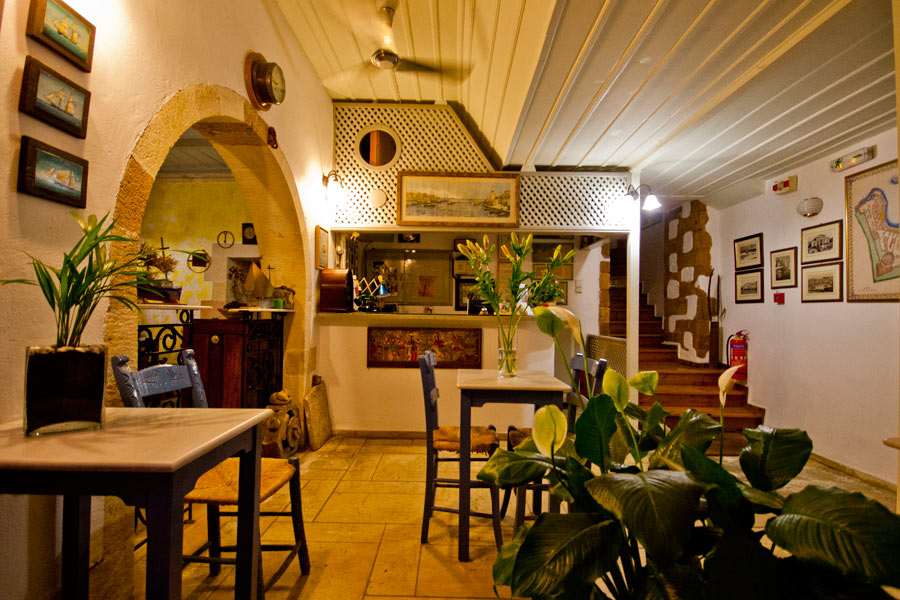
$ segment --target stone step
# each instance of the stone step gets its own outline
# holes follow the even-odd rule
[[[645,363],[641,362],[641,370],[656,370],[660,377],[660,381],[664,381],[668,385],[682,385],[711,386],[717,389],[719,377],[724,370],[718,368],[696,367],[674,363]],[[735,390],[741,389],[739,385]]]
[[[639,346],[642,348],[654,348],[659,346],[664,340],[664,335],[662,331],[658,331],[654,333],[649,333],[639,332]]]
[[[656,348],[640,348],[639,353],[639,364],[649,363],[670,362],[677,360],[677,351],[675,346],[661,346]]]
[[[642,334],[653,334],[657,333],[662,334],[662,324],[660,319],[654,320],[641,320],[639,323],[639,332]],[[614,331],[624,335],[626,330],[627,322],[623,320],[611,320],[609,323],[611,333]]]
[[[660,373],[660,382],[656,390],[656,398],[664,407],[671,406],[682,406],[707,409],[714,408],[718,411],[719,401],[718,387],[714,384],[709,385],[672,384],[664,375]],[[726,408],[747,406],[748,391],[742,386],[737,386],[727,395]],[[650,396],[640,395],[640,401],[652,404],[654,399]]]

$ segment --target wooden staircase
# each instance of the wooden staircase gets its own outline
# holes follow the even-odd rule
[[[653,306],[649,304],[646,294],[641,294],[639,318],[639,370],[656,370],[659,375],[659,384],[656,390],[656,398],[670,415],[665,422],[670,427],[675,425],[683,412],[690,408],[704,412],[717,421],[719,417],[718,380],[724,368],[696,366],[678,360],[676,346],[663,343],[664,339],[663,320],[655,315]],[[754,428],[763,422],[765,410],[747,403],[747,387],[738,385],[728,394],[724,415],[725,437],[725,454],[736,455],[747,444],[742,432],[743,428]],[[610,336],[626,337],[626,301],[624,248],[612,248],[610,252],[611,266],[610,311]],[[646,411],[653,405],[654,397],[641,395],[638,402]],[[717,438],[709,449],[708,454],[718,454],[719,442]]]

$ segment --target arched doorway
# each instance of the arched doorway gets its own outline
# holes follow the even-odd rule
[[[180,91],[167,101],[153,117],[136,144],[128,160],[116,200],[115,215],[120,231],[130,237],[139,238],[145,207],[155,178],[169,151],[190,126],[207,138],[229,167],[243,193],[253,220],[263,264],[276,266],[285,284],[297,292],[294,315],[285,321],[283,386],[294,394],[303,394],[309,351],[308,323],[310,315],[303,298],[309,298],[306,251],[307,239],[302,210],[294,180],[283,153],[267,144],[268,127],[246,99],[231,89],[219,86],[197,85]],[[110,355],[123,354],[134,356],[137,352],[137,316],[116,302],[108,308],[105,336]],[[114,402],[117,397],[113,385],[107,397]]]

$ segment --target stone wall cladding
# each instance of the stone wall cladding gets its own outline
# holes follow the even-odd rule
[[[665,333],[666,340],[678,343],[678,358],[692,362],[709,362],[709,324],[707,304],[707,287],[712,271],[711,253],[712,239],[705,227],[708,221],[707,206],[698,200],[693,200],[666,214],[664,256],[666,266]]]
[[[599,277],[599,290],[598,333],[602,335],[609,335],[610,327],[610,295],[609,291],[610,283],[610,244],[609,240],[605,240],[601,247],[601,257]]]

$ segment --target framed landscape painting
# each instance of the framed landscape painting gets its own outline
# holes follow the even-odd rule
[[[843,224],[842,220],[839,220],[801,229],[801,238],[800,251],[801,264],[806,264],[842,260],[842,234]]]
[[[797,247],[793,247],[770,252],[770,261],[771,281],[770,286],[772,289],[797,287]]]
[[[746,303],[763,302],[763,269],[757,269],[757,270],[735,273],[735,303]]]
[[[25,63],[19,105],[19,110],[51,125],[82,139],[86,137],[90,99],[90,92],[34,58],[27,55]]]
[[[21,137],[17,191],[81,208],[86,207],[86,198],[88,171],[88,161],[26,136]]]
[[[763,266],[763,234],[760,233],[743,237],[734,240],[734,264],[735,270],[758,268]]]
[[[898,248],[898,221],[900,217],[900,206],[898,202],[898,173],[897,160],[889,162],[845,177],[845,186],[847,234],[847,301],[895,301],[900,299],[900,252]]]
[[[61,0],[31,0],[26,31],[27,35],[56,51],[86,73],[91,71],[95,34],[95,27],[70,6]]]
[[[398,174],[398,208],[397,225],[484,227],[517,227],[519,220],[519,180],[517,173],[448,173],[402,172]]]
[[[842,263],[808,266],[802,268],[801,302],[839,302],[843,300]]]

